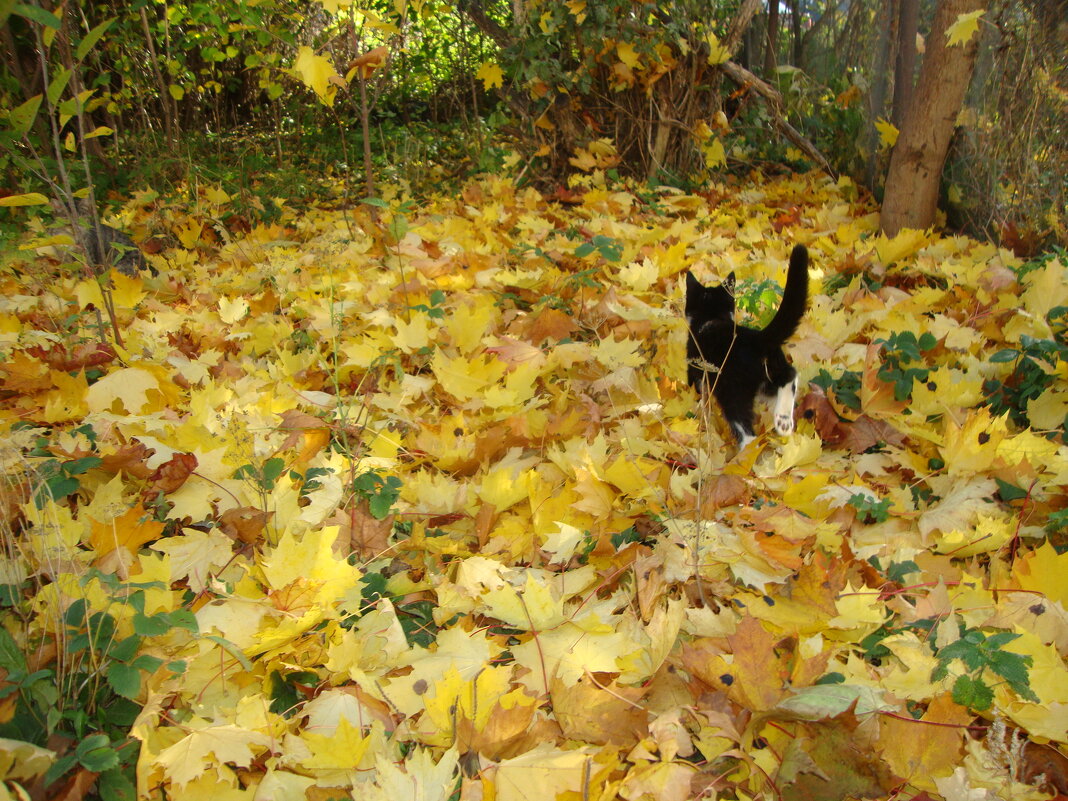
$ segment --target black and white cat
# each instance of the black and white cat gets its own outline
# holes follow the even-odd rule
[[[687,350],[689,384],[700,389],[710,387],[741,447],[745,447],[754,437],[754,402],[758,395],[775,396],[774,413],[775,428],[782,434],[792,433],[794,426],[793,413],[797,387],[797,373],[787,360],[782,348],[786,341],[796,330],[806,309],[808,290],[808,251],[802,244],[792,250],[782,301],[774,317],[762,331],[737,324],[735,318],[735,277],[733,271],[721,285],[712,287],[703,286],[691,273],[687,274],[685,311],[690,333]]]

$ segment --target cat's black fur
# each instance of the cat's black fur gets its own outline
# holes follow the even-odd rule
[[[796,394],[796,371],[787,360],[782,348],[786,341],[796,330],[805,311],[808,293],[808,251],[802,244],[792,250],[782,302],[774,317],[762,331],[740,325],[735,322],[734,272],[719,286],[705,287],[691,273],[687,274],[685,311],[690,333],[687,350],[689,383],[697,388],[710,387],[736,437],[743,446],[754,437],[754,403],[757,395],[776,396],[775,425],[780,433],[787,434],[793,431],[793,407]]]

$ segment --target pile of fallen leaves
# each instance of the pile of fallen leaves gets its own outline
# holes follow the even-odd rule
[[[100,685],[133,704],[137,791],[145,798],[467,800],[763,798],[1049,798],[1065,791],[1068,726],[1065,390],[1064,328],[1068,267],[1056,258],[1027,266],[991,244],[910,231],[888,240],[852,186],[812,175],[716,186],[702,194],[630,189],[588,177],[550,197],[489,177],[454,196],[288,215],[271,227],[224,228],[225,194],[215,190],[182,210],[145,195],[114,223],[141,235],[164,224],[174,245],[151,257],[159,276],[111,277],[120,346],[110,334],[99,284],[28,250],[0,275],[0,388],[4,457],[0,725],[18,721],[34,696],[10,677],[16,664],[64,690],[65,652],[93,653]],[[813,255],[810,309],[789,349],[801,376],[797,433],[782,439],[771,429],[739,454],[720,417],[685,386],[684,271],[710,282],[737,271],[743,320],[760,324],[775,308],[791,246],[800,241]],[[0,772],[12,788],[62,758],[73,798],[115,766],[82,742],[50,740]],[[137,654],[114,650],[135,636]]]

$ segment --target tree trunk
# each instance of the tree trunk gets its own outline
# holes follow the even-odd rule
[[[894,0],[883,0],[881,11],[876,15],[877,31],[877,40],[872,68],[872,77],[869,95],[869,117],[867,139],[867,162],[865,166],[864,180],[867,187],[872,188],[876,185],[877,173],[881,173],[881,161],[877,156],[879,148],[879,136],[874,124],[875,120],[883,117],[889,83],[889,66],[891,31],[894,14]]]
[[[980,37],[977,32],[963,45],[949,45],[946,30],[962,15],[985,8],[986,0],[939,0],[917,88],[906,114],[905,123],[891,156],[881,217],[881,226],[886,235],[893,235],[903,228],[928,228],[935,220],[941,174],[958,115],[972,74]]]
[[[777,49],[779,22],[779,0],[769,0],[769,7],[767,21],[766,46],[764,64],[764,80],[773,80],[773,75],[777,66]]]
[[[916,59],[917,55],[916,40],[918,29],[918,12],[919,0],[899,0],[898,5],[897,54],[895,66],[894,91],[892,122],[900,130],[906,123],[906,114],[913,96]]]
[[[801,0],[792,0],[790,4],[791,10],[791,30],[792,52],[792,65],[799,69],[803,69],[803,58],[802,17]]]

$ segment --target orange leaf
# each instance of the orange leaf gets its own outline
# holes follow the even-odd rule
[[[139,502],[123,514],[105,523],[91,519],[91,530],[89,542],[99,559],[121,548],[133,556],[146,543],[159,538],[165,527],[163,523],[153,520]]]

